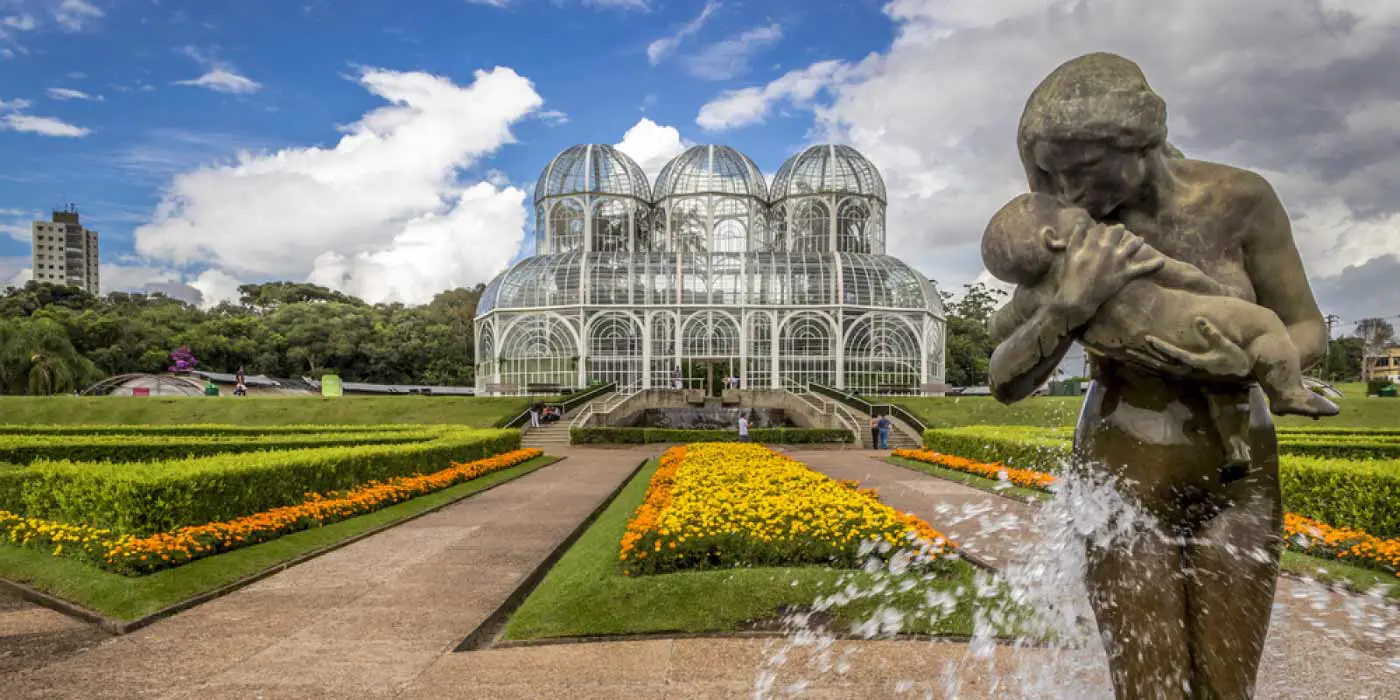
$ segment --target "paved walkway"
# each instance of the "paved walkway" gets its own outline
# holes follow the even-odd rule
[[[780,641],[759,639],[693,639],[557,645],[452,653],[453,646],[488,615],[547,553],[612,491],[646,453],[640,450],[576,450],[566,461],[282,573],[226,597],[44,667],[0,676],[4,698],[409,698],[688,699],[753,697],[754,682]],[[1384,642],[1343,642],[1309,624],[1311,605],[1339,610],[1358,606],[1359,597],[1314,592],[1295,582],[1284,582],[1262,674],[1261,698],[1393,698],[1396,679],[1384,660],[1390,649]],[[885,502],[925,517],[984,558],[1000,564],[1012,560],[1019,531],[1001,525],[1030,517],[1029,506],[890,465],[861,452],[809,451],[793,455],[825,473],[878,487]],[[805,651],[790,652],[782,683],[807,675],[804,699],[947,697],[937,680],[946,666],[963,660],[968,648],[961,643],[837,642],[835,655],[849,654],[850,672],[842,675],[805,668]],[[966,674],[959,699],[1007,697],[975,674]],[[1011,649],[996,648],[998,660],[1010,659]]]
[[[121,698],[165,697],[216,698],[294,697],[363,698],[391,696],[422,674],[484,620],[561,541],[618,486],[647,454],[643,451],[578,451],[562,462],[278,574],[229,595],[48,666],[0,678],[4,697]]]

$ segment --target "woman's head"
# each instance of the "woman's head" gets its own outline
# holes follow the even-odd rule
[[[1059,66],[1036,87],[1027,102],[1018,127],[1018,147],[1033,191],[1051,193],[1063,200],[1086,208],[1094,217],[1102,217],[1138,193],[1154,171],[1155,160],[1160,162],[1167,132],[1165,103],[1148,84],[1140,68],[1131,61],[1113,54],[1096,53],[1078,57]]]

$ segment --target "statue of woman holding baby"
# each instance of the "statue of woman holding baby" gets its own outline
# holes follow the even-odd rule
[[[1268,626],[1282,547],[1282,515],[1276,439],[1267,399],[1252,376],[1255,362],[1218,315],[1195,322],[1192,344],[1175,344],[1156,337],[1106,348],[1090,347],[1094,374],[1075,433],[1075,468],[1110,481],[1160,533],[1102,546],[1090,545],[1086,582],[1118,698],[1251,698]],[[1103,306],[1136,280],[1152,277],[1168,263],[1195,266],[1229,295],[1268,309],[1281,321],[1302,368],[1317,363],[1325,349],[1325,324],[1308,284],[1285,211],[1269,183],[1252,171],[1182,158],[1166,141],[1166,109],[1134,62],[1103,53],[1081,56],[1058,67],[1031,94],[1019,124],[1018,147],[1032,190],[1086,211],[1097,225],[1060,240],[1061,261],[1051,269],[1050,294],[1036,303],[1012,302],[997,312],[990,330],[999,343],[989,366],[994,395],[1004,403],[1021,400],[1043,384]],[[1229,470],[1232,434],[1244,447],[1245,463]]]

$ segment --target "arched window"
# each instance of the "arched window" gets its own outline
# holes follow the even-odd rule
[[[798,312],[789,317],[783,324],[780,342],[780,375],[785,386],[791,383],[803,385],[812,381],[834,387],[836,377],[835,364],[836,339],[830,321],[822,315],[812,312]]]
[[[478,323],[476,330],[476,347],[475,351],[476,377],[476,386],[484,390],[485,384],[495,382],[496,360],[496,347],[494,330],[490,323]]]
[[[794,251],[813,252],[830,250],[830,210],[825,202],[812,197],[803,197],[792,204],[792,217],[790,234]]]
[[[593,250],[600,252],[624,252],[628,250],[632,236],[631,229],[630,204],[623,200],[608,197],[600,199],[593,207]]]
[[[517,386],[523,390],[529,383],[555,383],[564,386],[576,385],[579,354],[577,337],[569,323],[556,316],[544,314],[519,317],[506,331],[500,350],[500,371],[502,382]]]
[[[583,243],[585,220],[585,211],[582,203],[575,199],[565,199],[554,202],[549,217],[549,235],[552,245],[549,252],[562,253],[580,249]]]
[[[860,199],[850,198],[843,201],[839,206],[837,220],[837,250],[841,252],[870,253],[871,249],[868,227],[871,218],[869,206]]]
[[[919,335],[909,321],[895,314],[874,313],[861,317],[852,323],[846,334],[844,355],[846,364],[845,387],[865,393],[882,393],[917,390],[921,378],[920,365],[922,358]]]
[[[671,312],[662,312],[654,314],[650,320],[651,328],[651,364],[650,371],[652,388],[671,387],[675,375],[679,370],[679,359],[676,337],[677,324],[675,314]]]
[[[682,332],[683,354],[685,358],[737,358],[739,354],[739,331],[735,319],[727,313],[715,311],[700,311],[687,318]]]
[[[587,377],[589,381],[616,382],[619,387],[631,387],[640,383],[642,368],[642,331],[640,323],[631,315],[618,312],[609,312],[595,317],[589,325],[587,363]]]

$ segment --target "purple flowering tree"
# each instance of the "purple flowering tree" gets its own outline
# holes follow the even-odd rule
[[[181,346],[170,353],[170,360],[174,364],[167,369],[172,372],[188,372],[193,371],[198,364],[198,360],[187,346]]]

